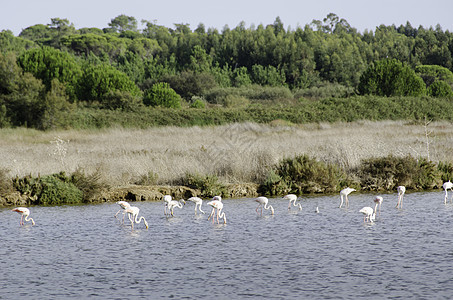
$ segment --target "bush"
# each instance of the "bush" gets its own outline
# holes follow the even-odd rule
[[[149,171],[148,173],[141,175],[139,179],[136,183],[138,185],[142,185],[149,186],[157,184],[158,178],[158,174],[154,173],[153,171]]]
[[[401,157],[396,157],[391,155],[383,158],[372,158],[364,160],[359,168],[358,173],[362,187],[365,190],[381,191],[388,190],[396,190],[397,186],[402,185],[409,189],[423,189],[432,188],[436,185],[437,171],[434,164],[423,159],[417,160],[411,156]]]
[[[83,192],[80,190],[72,183],[63,181],[59,178],[53,175],[41,177],[40,183],[42,187],[41,192],[38,196],[38,204],[47,205],[70,204],[83,203]]]
[[[437,167],[438,173],[439,171],[440,178],[442,181],[443,182],[452,181],[453,179],[453,164],[450,162],[439,162]]]
[[[169,108],[181,108],[181,99],[179,95],[170,87],[168,83],[161,82],[153,85],[150,89],[145,92],[143,99],[144,104],[148,106],[159,106]]]
[[[200,190],[202,197],[212,197],[216,195],[224,195],[226,191],[226,186],[219,182],[218,177],[214,175],[207,175],[205,176],[197,174],[187,173],[182,180],[183,185],[191,188]]]
[[[269,194],[273,195],[277,192],[300,194],[307,193],[327,193],[339,191],[341,186],[343,186],[346,179],[346,174],[338,166],[331,164],[327,164],[308,157],[307,155],[300,155],[293,158],[288,158],[281,161],[276,167],[274,173],[270,173],[261,190],[265,191]]]
[[[436,97],[452,97],[453,95],[453,91],[451,87],[447,82],[437,80],[439,81],[436,81],[428,87],[427,93],[429,96]]]
[[[385,59],[383,60],[374,62],[361,76],[359,85],[358,87],[359,93],[363,95],[368,94],[382,96],[423,96],[426,92],[426,86],[422,79],[410,67],[395,59]]]

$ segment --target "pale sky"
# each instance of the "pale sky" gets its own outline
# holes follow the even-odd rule
[[[412,0],[318,0],[307,1],[301,0],[225,0],[221,1],[209,0],[183,0],[179,1],[165,0],[121,0],[15,0],[2,2],[0,13],[0,31],[9,29],[17,36],[23,29],[36,24],[51,24],[51,18],[68,19],[77,29],[87,27],[105,28],[112,19],[122,14],[136,18],[139,29],[143,28],[140,20],[156,21],[156,24],[174,28],[174,23],[181,23],[188,24],[192,30],[196,29],[199,23],[203,23],[207,29],[212,27],[221,30],[226,24],[233,30],[241,21],[245,22],[246,27],[272,24],[279,16],[286,30],[289,26],[293,29],[311,23],[313,19],[321,20],[330,13],[334,13],[340,17],[346,19],[351,26],[362,32],[366,29],[374,31],[376,27],[382,24],[387,25],[405,25],[408,20],[413,27],[417,28],[421,25],[426,28],[440,24],[443,30],[453,31],[453,0],[432,0],[428,1]]]

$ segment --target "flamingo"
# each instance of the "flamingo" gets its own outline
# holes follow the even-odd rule
[[[21,214],[20,225],[24,225],[24,220],[27,221],[31,221],[33,226],[35,224],[34,220],[30,217],[29,218],[30,212],[31,211],[27,208],[23,207],[17,207],[19,208],[15,208],[11,211],[14,211],[20,214]]]
[[[396,208],[401,208],[402,210],[403,201],[403,197],[405,193],[406,189],[405,186],[398,186],[397,188],[398,196],[398,200]]]
[[[268,198],[262,196],[255,198],[255,201],[259,203],[258,208],[257,206],[256,211],[258,214],[257,209],[261,207],[261,216],[262,214],[263,206],[266,210],[270,209],[271,210],[271,214],[274,215],[274,210],[272,206],[270,205],[268,205]]]
[[[453,184],[450,180],[447,182],[443,183],[443,186],[442,186],[445,191],[444,205],[445,204],[447,203],[448,193],[448,189],[450,189],[450,191],[453,191]],[[451,198],[450,203],[453,199],[453,195],[452,194],[452,200]]]
[[[213,207],[213,209],[209,217],[208,216],[208,221],[212,216],[213,223],[214,225],[214,213],[216,209],[217,211],[217,215],[216,213],[217,220],[218,225],[219,223],[219,218],[223,218],[224,220],[224,224],[226,224],[226,216],[224,212],[222,212],[223,207],[223,203],[221,201],[221,197],[219,196],[215,196],[212,201],[208,202],[207,205],[209,205]]]
[[[383,197],[381,196],[376,196],[374,200],[375,206],[375,210],[374,208],[375,215],[377,211],[377,207],[379,206],[379,215],[380,217],[381,205],[383,201]]]
[[[142,215],[139,219],[138,216],[140,209],[137,207],[131,206],[125,209],[125,210],[128,215],[129,221],[130,219],[132,230],[134,226],[134,222],[138,224],[140,223],[142,219],[143,219],[146,229],[148,229],[149,228],[148,223],[144,217]]]
[[[185,200],[182,199],[178,201],[174,200],[173,200],[168,203],[168,207],[170,211],[172,217],[173,215],[174,217],[174,208],[177,207],[181,209],[185,204]]]
[[[114,217],[117,218],[117,216],[122,210],[123,212],[122,224],[124,224],[124,219],[126,211],[127,208],[131,206],[128,202],[124,201],[117,201],[116,204],[118,204],[121,208],[115,215]]]
[[[317,207],[316,206],[315,213],[319,213],[319,208]]]
[[[200,212],[202,212],[204,215],[205,213],[201,208],[203,200],[201,198],[197,197],[192,197],[187,200],[195,203],[195,213],[197,213],[197,207],[199,208]]]
[[[373,222],[375,219],[375,213],[373,209],[374,208],[368,207],[364,207],[358,212],[360,212],[364,214],[364,224],[366,221]]]
[[[292,194],[288,194],[284,196],[283,199],[288,200],[289,200],[288,209],[288,210],[291,209],[291,204],[292,202],[293,206],[299,207],[299,210],[302,210],[302,207],[300,203],[295,204],[298,199],[298,197],[296,195]]]
[[[348,187],[340,191],[340,196],[341,202],[339,208],[341,208],[343,204],[343,197],[345,200],[345,206],[348,207],[349,207],[348,195],[352,192],[356,191],[356,189],[350,188]]]
[[[164,214],[167,215],[167,208],[169,204],[172,200],[172,196],[168,195],[164,195],[163,200],[165,203]]]

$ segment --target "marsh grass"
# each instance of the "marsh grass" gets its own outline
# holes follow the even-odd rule
[[[171,184],[180,181],[186,174],[215,175],[223,183],[255,182],[262,183],[267,180],[270,169],[283,159],[305,154],[326,164],[335,164],[344,170],[350,170],[358,167],[363,159],[389,156],[422,158],[427,156],[425,129],[422,124],[400,121],[385,121],[379,122],[362,121],[349,123],[324,123],[286,126],[278,124],[266,125],[251,123],[240,123],[211,127],[162,127],[146,129],[130,129],[116,128],[97,130],[75,130],[43,132],[25,129],[0,129],[0,168],[8,171],[11,177],[30,174],[34,176],[54,174],[62,171],[70,175],[79,168],[87,174],[99,173],[105,183],[114,186],[136,183],[147,176],[155,184]],[[433,122],[429,124],[430,136],[430,161],[452,163],[453,125],[447,122]],[[55,155],[55,136],[64,141],[65,155]]]

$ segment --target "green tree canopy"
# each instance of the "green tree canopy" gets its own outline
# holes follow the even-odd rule
[[[374,62],[361,76],[358,90],[360,94],[369,94],[383,96],[418,96],[426,94],[426,88],[423,81],[410,67],[395,59],[385,59],[383,60]]]
[[[51,83],[53,79],[58,79],[58,81],[65,85],[67,93],[73,101],[76,93],[75,89],[82,74],[81,67],[73,56],[67,52],[65,52],[49,47],[44,47],[31,49],[23,53],[18,59],[18,64],[25,72],[29,72],[42,81],[45,86],[47,91],[49,91],[51,87]]]
[[[88,65],[85,69],[79,84],[78,94],[80,100],[92,101],[94,100],[101,101],[112,91],[120,91],[129,92],[132,96],[136,96],[140,95],[140,90],[130,78],[124,73],[107,64],[101,64],[99,65]]]

